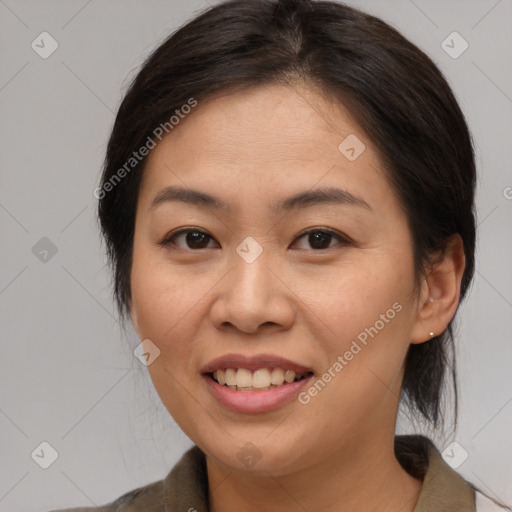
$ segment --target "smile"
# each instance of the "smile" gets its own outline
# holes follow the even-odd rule
[[[279,409],[292,402],[314,377],[313,369],[302,364],[274,354],[258,354],[248,355],[231,353],[221,356],[209,361],[200,369],[200,373],[209,395],[223,408],[238,413],[247,414],[264,413]]]
[[[255,370],[251,370],[246,368],[234,368],[218,369],[209,374],[212,379],[219,384],[233,390],[242,391],[264,391],[277,388],[303,379],[311,374],[311,372],[297,373],[292,370],[287,370],[277,367],[275,368],[260,368]]]

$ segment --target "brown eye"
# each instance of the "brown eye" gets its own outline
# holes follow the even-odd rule
[[[333,239],[337,239],[339,244],[344,245],[348,245],[349,241],[341,235],[330,230],[325,230],[316,228],[308,231],[302,234],[297,240],[304,239],[306,240],[306,244],[309,244],[309,247],[299,247],[299,249],[307,249],[311,248],[315,250],[323,250],[332,248],[331,243]]]
[[[163,240],[160,245],[166,246],[172,244],[184,249],[189,249],[196,250],[208,248],[208,244],[213,238],[205,232],[190,229],[188,230],[182,230]]]
[[[212,236],[202,231],[189,229],[185,229],[177,232],[165,238],[159,245],[165,246],[174,245],[183,249],[198,250],[212,248],[207,245],[214,240]],[[297,240],[305,239],[307,247],[297,247],[300,249],[312,249],[317,251],[329,249],[337,245],[349,245],[350,241],[345,237],[340,234],[330,230],[316,228],[303,233]],[[338,244],[332,245],[333,240],[337,240]]]

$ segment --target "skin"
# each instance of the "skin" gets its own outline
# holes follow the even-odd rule
[[[460,238],[456,235],[436,267],[429,270],[415,289],[411,235],[404,212],[387,178],[375,146],[342,105],[307,84],[264,86],[241,93],[220,96],[203,102],[150,153],[139,194],[133,250],[131,320],[141,340],[150,339],[162,352],[148,369],[162,402],[185,433],[206,453],[212,512],[298,510],[413,511],[422,483],[402,470],[392,450],[404,362],[409,344],[428,341],[430,332],[441,333],[456,312],[464,261]],[[349,348],[353,340],[398,301],[403,309],[305,406],[294,399],[274,412],[243,414],[226,410],[211,396],[198,370],[213,358],[229,353],[280,355],[311,368],[318,378]],[[291,212],[274,212],[269,205],[298,192],[329,186],[342,188],[367,202],[371,209],[349,204],[322,204]],[[213,194],[228,204],[229,210],[218,210],[174,201],[149,208],[158,191],[172,184]],[[309,228],[328,228],[352,240],[345,244],[333,236],[321,250],[300,233]],[[209,234],[199,249],[189,247],[183,234],[164,246],[158,244],[169,235],[186,227]],[[352,163],[337,148],[349,134],[355,134],[367,147]],[[256,239],[264,252],[250,265],[235,250],[248,235]],[[236,455],[250,441],[262,456],[250,469]]]

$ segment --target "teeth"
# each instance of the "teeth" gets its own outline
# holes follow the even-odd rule
[[[238,369],[237,373],[236,374],[236,386],[239,388],[248,388],[252,387],[252,376],[251,371],[250,371],[246,369]]]
[[[290,383],[294,381],[296,375],[294,371],[288,370],[287,370],[284,376],[285,381],[288,383]]]
[[[226,369],[225,374],[225,383],[229,386],[236,386],[236,373],[234,369]],[[222,372],[222,370],[218,370],[218,372]]]
[[[265,368],[256,370],[252,376],[252,387],[257,388],[268,388],[271,383],[271,376],[269,370]]]
[[[302,373],[297,374],[291,370],[284,370],[281,368],[272,368],[274,369],[264,368],[258,369],[253,372],[250,370],[242,368],[235,369],[231,368],[219,369],[213,372],[213,377],[220,385],[225,385],[231,389],[235,389],[248,391],[255,390],[265,390],[273,388],[302,379],[308,374]]]
[[[280,368],[275,368],[272,370],[271,377],[271,384],[276,385],[282,385],[284,382],[284,370]]]

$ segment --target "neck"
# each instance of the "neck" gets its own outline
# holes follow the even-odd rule
[[[423,483],[409,475],[401,466],[394,456],[393,436],[390,442],[374,438],[368,442],[359,440],[356,448],[344,449],[331,454],[319,464],[284,476],[273,476],[269,473],[256,476],[231,471],[221,467],[214,461],[207,457],[210,512],[230,512],[234,510],[243,510],[249,512],[279,510],[314,510],[318,512],[350,510],[354,512],[385,512],[390,511],[413,512]]]

